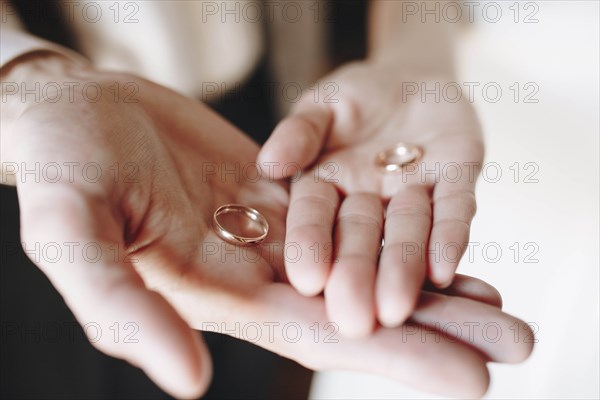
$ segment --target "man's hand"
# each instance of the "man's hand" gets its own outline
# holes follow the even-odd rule
[[[270,166],[273,178],[282,178],[297,171],[291,164],[313,169],[292,180],[286,242],[298,244],[307,254],[319,243],[332,244],[333,256],[316,259],[305,257],[297,263],[285,263],[290,282],[303,294],[312,295],[325,291],[328,314],[332,320],[340,324],[341,332],[351,336],[364,336],[372,331],[377,320],[385,326],[394,327],[403,323],[412,312],[426,276],[438,287],[447,287],[452,281],[454,272],[468,242],[470,224],[475,212],[474,187],[483,156],[483,146],[479,125],[472,109],[466,101],[437,101],[431,93],[422,102],[421,83],[432,89],[438,81],[442,88],[448,79],[443,77],[424,78],[405,74],[390,66],[366,62],[348,65],[321,80],[321,86],[334,85],[338,93],[315,100],[312,91],[300,100],[290,116],[280,123],[259,154],[259,166]],[[397,173],[383,173],[375,164],[376,154],[400,142],[420,145],[424,151],[423,159]],[[386,242],[380,254],[382,235]]]
[[[283,226],[288,199],[287,190],[280,184],[221,178],[220,169],[242,168],[257,156],[258,146],[206,107],[160,86],[133,76],[100,72],[53,55],[37,54],[8,70],[2,82],[27,82],[28,87],[50,88],[45,100],[29,95],[23,103],[20,93],[7,96],[2,121],[3,179],[16,182],[21,212],[22,240],[26,246],[57,244],[66,256],[58,260],[51,257],[32,258],[52,282],[82,325],[94,324],[107,333],[116,322],[122,327],[129,323],[137,330],[135,344],[106,334],[92,341],[104,353],[122,358],[140,367],[165,390],[178,397],[193,397],[205,390],[210,380],[211,371],[208,352],[186,320],[201,306],[220,316],[236,312],[235,304],[278,275],[274,266],[283,265],[281,260],[267,261],[261,257],[235,262],[239,254],[224,258],[224,252],[238,251],[234,246],[225,247],[211,229],[212,214],[218,206],[228,203],[239,203],[258,208],[271,223],[270,237],[283,237]],[[188,295],[191,290],[212,298],[213,303],[208,304]],[[39,170],[37,177],[23,171]],[[69,91],[63,86],[67,83],[75,90]]]

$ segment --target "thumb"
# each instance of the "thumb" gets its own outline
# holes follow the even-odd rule
[[[260,151],[258,157],[258,163],[263,173],[271,179],[280,179],[292,176],[313,163],[323,148],[333,121],[333,112],[326,105],[312,103],[310,97],[305,97],[299,102],[290,115],[281,121]]]
[[[122,238],[122,225],[109,205],[110,201],[101,195],[85,193],[73,185],[26,183],[18,186],[21,211],[21,220],[23,244],[29,248],[42,248],[49,243],[61,249],[50,256],[36,256],[34,260],[61,294],[95,347],[106,354],[123,359],[140,368],[165,391],[178,398],[196,397],[206,390],[211,377],[210,357],[197,332],[193,331],[168,302],[156,292],[148,290],[126,256]]]

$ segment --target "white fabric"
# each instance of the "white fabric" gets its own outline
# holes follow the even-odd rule
[[[157,0],[136,2],[119,2],[80,0],[76,2],[61,0],[59,4],[62,22],[72,32],[79,51],[98,68],[131,72],[164,85],[185,94],[198,97],[208,85],[225,91],[233,89],[247,78],[263,54],[266,47],[265,31],[272,37],[269,47],[273,71],[280,86],[293,82],[304,87],[316,80],[324,69],[325,49],[323,18],[316,13],[313,2],[282,0],[271,2],[244,0],[232,2],[221,2],[200,0],[182,1]],[[2,51],[1,66],[22,54],[44,48],[73,56],[68,50],[25,34],[17,34],[23,29],[15,9],[5,0],[2,0]],[[294,53],[294,61],[286,55]],[[281,108],[285,110],[289,105],[283,104]]]

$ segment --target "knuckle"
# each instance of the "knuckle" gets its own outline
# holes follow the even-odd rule
[[[441,206],[451,207],[456,210],[462,210],[461,214],[465,215],[465,220],[471,220],[475,215],[477,211],[477,206],[475,194],[473,191],[457,191],[445,194],[435,200],[435,204],[438,209]]]
[[[331,199],[327,195],[313,194],[304,194],[294,200],[290,206],[290,209],[295,208],[302,207],[308,209],[319,209],[324,210],[328,212],[333,212],[337,209],[337,204]]]
[[[362,214],[362,213],[353,212],[351,213],[347,213],[338,217],[338,224],[343,225],[348,225],[352,226],[369,230],[382,231],[382,224],[381,220],[369,215]]]
[[[412,216],[428,218],[431,218],[432,214],[431,209],[429,206],[426,207],[422,205],[414,204],[400,204],[396,203],[388,208],[387,218],[400,218]]]

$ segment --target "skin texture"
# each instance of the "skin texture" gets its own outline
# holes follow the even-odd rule
[[[431,89],[438,82],[442,86],[451,79],[444,76],[422,76],[399,73],[396,67],[362,61],[343,67],[321,81],[338,89],[334,96],[315,98],[310,94],[301,99],[290,115],[280,123],[259,154],[259,164],[271,166],[270,170],[275,178],[282,178],[296,170],[285,165],[298,165],[309,170],[300,178],[293,176],[286,241],[308,249],[316,243],[333,243],[334,256],[314,261],[307,257],[299,262],[286,264],[286,270],[292,285],[305,295],[316,295],[324,290],[329,318],[339,323],[342,333],[352,337],[361,337],[369,334],[378,322],[389,327],[399,326],[411,315],[426,277],[438,287],[447,287],[451,283],[459,260],[466,248],[471,221],[475,213],[474,186],[483,157],[483,146],[479,124],[471,107],[466,101],[437,101],[433,95],[422,98],[420,91],[422,81]],[[418,145],[425,151],[421,159],[397,173],[383,173],[374,162],[376,154],[400,142]],[[380,250],[382,235],[386,245]]]
[[[21,210],[22,239],[24,243],[93,243],[103,251],[93,263],[78,249],[71,258],[53,262],[45,258],[34,260],[60,292],[82,326],[94,322],[107,331],[112,324],[132,322],[137,325],[139,343],[115,342],[110,334],[93,341],[97,349],[141,367],[157,384],[175,397],[196,397],[206,389],[211,377],[210,356],[194,329],[224,330],[314,369],[344,368],[384,375],[432,393],[461,397],[482,396],[490,382],[486,362],[519,362],[527,357],[533,345],[523,339],[530,330],[522,321],[500,311],[501,300],[496,290],[477,279],[461,277],[446,292],[433,288],[419,293],[417,308],[406,325],[391,328],[375,325],[371,336],[353,339],[338,335],[329,318],[325,297],[304,297],[287,282],[283,245],[289,196],[287,188],[280,183],[243,174],[238,178],[207,172],[209,167],[248,165],[257,160],[259,149],[250,139],[205,106],[136,76],[99,72],[87,67],[69,65],[68,61],[40,55],[29,61],[26,69],[15,68],[3,79],[19,81],[23,75],[82,82],[95,82],[111,94],[93,103],[79,97],[53,102],[22,103],[16,100],[3,105],[3,160],[23,165],[75,163],[71,180],[66,173],[58,181],[26,179],[18,174],[4,180],[16,182]],[[269,220],[270,234],[262,246],[243,250],[224,244],[209,227],[215,208],[226,203],[241,203],[258,209]],[[134,103],[114,98],[109,88],[116,84],[134,83],[138,89]],[[503,333],[500,341],[488,341],[481,328],[488,322],[497,323]],[[443,327],[448,324],[479,324],[472,338]],[[84,164],[96,162],[103,172],[101,180],[85,179]],[[236,333],[236,326],[262,326],[260,335]],[[110,168],[116,164],[132,168],[116,176]],[[522,329],[521,340],[514,342],[510,326]],[[368,195],[356,201],[375,202]]]

